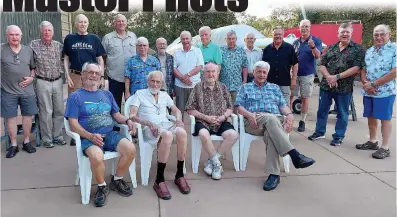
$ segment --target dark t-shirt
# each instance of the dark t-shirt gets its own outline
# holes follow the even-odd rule
[[[6,43],[1,45],[1,71],[0,75],[1,79],[1,89],[6,92],[11,94],[18,95],[35,95],[34,87],[33,86],[33,82],[25,87],[18,86],[20,82],[24,81],[24,77],[28,77],[32,75],[30,70],[35,68],[34,58],[32,49],[28,46],[21,45],[21,49],[19,53],[15,53],[10,47],[8,43]]]
[[[101,56],[106,55],[106,53],[100,39],[97,35],[93,34],[81,35],[76,33],[67,35],[64,41],[63,54],[68,56],[71,64],[70,69],[81,71],[84,63],[89,62],[97,63],[97,57]]]
[[[280,86],[290,86],[291,82],[291,78],[290,71],[292,66],[299,62],[293,46],[287,42],[283,42],[279,49],[275,48],[272,43],[263,49],[263,55],[262,60],[268,62],[270,66],[270,69],[267,80],[268,82],[276,84]]]

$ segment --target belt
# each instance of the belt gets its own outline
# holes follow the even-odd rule
[[[71,69],[71,71],[70,69],[71,73],[73,73],[79,75],[81,74],[81,72],[76,70]]]
[[[60,79],[62,77],[60,76],[56,78],[47,78],[36,75],[36,78],[47,81],[52,82]]]

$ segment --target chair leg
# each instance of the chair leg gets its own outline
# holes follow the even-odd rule
[[[244,141],[245,145],[244,143],[243,152],[242,165],[242,169],[240,169],[244,171],[246,170],[247,162],[249,154],[249,152],[251,144],[251,140]]]
[[[237,142],[237,143],[233,145],[232,150],[232,154],[233,160],[235,171],[239,171],[240,169],[239,160],[240,162],[239,149],[239,142]]]
[[[117,165],[116,159],[118,158],[114,158],[110,160],[112,161],[111,171],[111,175],[114,176],[116,172],[116,163]]]
[[[193,173],[198,173],[198,170],[200,158],[202,146],[201,142],[198,137],[192,137],[192,167]]]
[[[79,184],[80,179],[79,176],[79,168],[77,168],[76,174],[75,185],[78,186]]]
[[[84,159],[83,161],[83,165],[79,168],[80,178],[80,185],[82,200],[82,204],[86,205],[89,204],[90,198],[91,189],[92,173],[90,167],[90,165],[88,159]]]
[[[283,159],[284,169],[286,173],[289,173],[290,169],[290,157],[288,154],[284,156]]]
[[[152,157],[154,149],[150,144],[143,144],[144,147],[140,147],[141,149],[140,153],[141,161],[141,173],[142,185],[144,186],[148,185],[149,178],[149,174],[151,166]]]
[[[133,188],[137,188],[136,170],[136,166],[135,159],[134,159],[129,168],[129,171],[132,184]]]

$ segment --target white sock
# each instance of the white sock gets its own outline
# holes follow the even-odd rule
[[[101,184],[98,184],[99,187],[104,186],[106,186],[106,182],[105,181]]]
[[[29,141],[31,140],[26,140],[28,141],[24,140],[24,144],[31,142]]]
[[[123,179],[123,177],[119,177],[115,175],[114,178],[115,182],[117,180]]]
[[[378,141],[376,140],[370,140],[370,142],[375,143]]]
[[[388,148],[389,150],[388,145],[383,145],[380,147],[386,150],[388,150]]]
[[[12,144],[11,146],[17,147],[17,144]]]
[[[305,122],[307,115],[307,113],[301,113],[301,121]]]

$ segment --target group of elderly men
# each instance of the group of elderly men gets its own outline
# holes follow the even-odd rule
[[[197,47],[192,46],[191,35],[186,30],[181,33],[182,49],[176,51],[173,56],[165,52],[167,41],[163,38],[156,39],[157,55],[148,55],[149,43],[145,37],[136,38],[135,34],[126,30],[127,20],[123,15],[117,15],[114,22],[115,30],[100,40],[98,36],[87,32],[88,18],[80,13],[76,18],[78,33],[68,35],[63,44],[52,40],[53,30],[51,23],[44,21],[41,25],[41,39],[32,41],[29,47],[20,44],[22,33],[18,26],[8,26],[7,31],[8,43],[2,45],[1,61],[2,73],[1,91],[2,97],[1,116],[6,118],[12,145],[7,154],[8,159],[14,157],[18,151],[16,140],[16,127],[17,105],[21,107],[24,135],[23,150],[33,154],[36,150],[29,142],[29,134],[33,115],[39,111],[40,123],[44,146],[50,148],[57,144],[66,145],[61,133],[63,116],[69,120],[71,130],[80,135],[83,154],[88,157],[98,185],[95,197],[95,206],[105,206],[110,189],[125,197],[132,195],[131,188],[122,178],[136,155],[135,145],[119,133],[113,122],[128,125],[132,135],[136,133],[135,123],[141,123],[144,140],[153,145],[158,145],[157,174],[153,187],[159,198],[167,200],[172,198],[165,181],[164,174],[174,136],[177,144],[177,169],[174,182],[182,194],[188,194],[191,190],[183,172],[187,147],[187,134],[184,128],[183,115],[185,111],[197,119],[193,135],[200,137],[203,146],[209,157],[204,164],[204,171],[215,180],[221,179],[223,169],[220,157],[231,148],[238,138],[238,132],[230,122],[232,113],[238,111],[244,118],[245,129],[250,134],[262,136],[267,146],[265,170],[269,175],[262,189],[268,191],[275,189],[280,181],[279,157],[289,155],[295,168],[305,168],[316,162],[297,151],[286,136],[292,129],[294,118],[290,109],[290,91],[299,86],[303,100],[302,117],[297,131],[304,131],[308,100],[312,92],[315,59],[320,57],[322,41],[310,34],[310,21],[305,20],[300,23],[302,35],[292,46],[284,42],[282,29],[277,27],[274,31],[274,42],[262,51],[254,46],[255,36],[251,33],[246,36],[244,49],[236,46],[236,34],[232,30],[226,35],[227,46],[219,47],[211,41],[209,26],[199,30],[202,43]],[[316,132],[308,139],[315,140],[324,137],[328,111],[334,98],[338,111],[338,119],[332,145],[341,145],[347,127],[348,107],[352,94],[353,76],[361,72],[361,78],[364,85],[364,116],[368,118],[371,140],[357,145],[357,149],[379,149],[373,154],[374,158],[385,158],[391,154],[387,147],[391,132],[391,117],[395,94],[396,46],[389,41],[390,29],[385,25],[379,25],[374,30],[375,45],[367,51],[364,62],[363,47],[351,41],[352,29],[351,24],[342,24],[338,30],[339,42],[331,46],[321,61],[320,71],[324,76],[321,82],[321,96],[317,117]],[[116,172],[108,187],[105,181],[104,151],[117,151],[121,155]],[[64,70],[69,88],[69,96],[64,114],[61,74]],[[124,94],[125,99],[131,98],[130,114],[120,115],[120,109]],[[377,119],[382,121],[383,144],[380,149],[376,141]],[[210,138],[211,133],[224,138],[217,150]],[[109,80],[109,91],[103,90],[105,70]],[[171,98],[176,95],[176,104]]]

